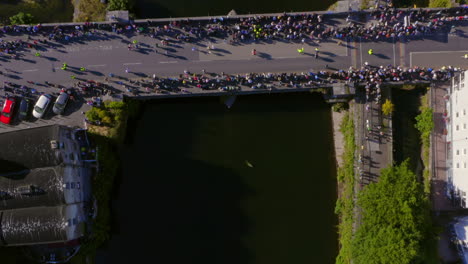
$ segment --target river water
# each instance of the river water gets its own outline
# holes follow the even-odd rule
[[[126,142],[121,151],[122,165],[122,176],[117,181],[115,198],[112,206],[114,213],[113,233],[110,241],[98,254],[97,263],[220,264],[286,264],[334,263],[337,251],[336,217],[333,212],[336,199],[336,172],[333,151],[331,119],[329,107],[318,94],[294,94],[247,96],[239,97],[231,109],[227,109],[216,97],[155,101],[145,104],[140,119],[130,122]]]
[[[208,16],[226,16],[233,8],[239,14],[275,13],[286,12],[314,11],[325,10],[336,1],[332,0],[316,1],[291,0],[287,1],[278,0],[274,1],[266,0],[258,0],[254,1],[248,0],[226,1],[210,0],[197,1],[185,0],[175,1],[171,0],[138,0],[136,6],[136,13],[139,18],[156,18],[179,17]]]

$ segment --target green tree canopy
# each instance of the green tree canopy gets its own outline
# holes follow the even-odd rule
[[[433,116],[433,109],[428,107],[423,107],[420,114],[415,118],[417,122],[416,121],[415,127],[420,131],[422,140],[424,145],[429,146],[430,137],[430,133],[431,133],[434,127]]]
[[[22,12],[19,12],[19,13],[9,18],[12,25],[29,24],[33,23],[34,19],[34,18],[31,14]]]
[[[398,166],[390,167],[382,170],[379,182],[368,185],[359,195],[357,203],[362,210],[362,217],[352,242],[352,254],[353,264],[392,264],[397,263],[401,264],[422,263],[423,242],[428,235],[431,227],[429,212],[429,204],[424,194],[423,189],[416,176],[408,167],[408,160]]]

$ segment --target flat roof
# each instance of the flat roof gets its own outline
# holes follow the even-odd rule
[[[7,245],[23,245],[58,242],[67,240],[67,235],[66,230],[67,226],[67,219],[65,219],[65,206],[58,206],[56,207],[40,207],[26,208],[14,210],[0,211],[1,220],[0,225],[2,235],[0,243]]]
[[[60,127],[58,124],[49,126],[27,129],[16,131],[8,132],[0,134],[0,144],[1,148],[0,155],[0,160],[17,163],[22,165],[30,169],[43,167],[56,166],[63,162],[59,151],[51,148],[51,140],[58,140]]]
[[[25,172],[25,173],[12,175],[8,177],[0,176],[0,210],[4,210],[40,206],[54,206],[62,204],[65,204],[63,181],[64,166],[56,166],[54,167],[38,168]]]

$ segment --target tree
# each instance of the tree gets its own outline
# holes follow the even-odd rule
[[[31,14],[22,12],[19,12],[19,13],[9,18],[12,25],[29,24],[33,23],[34,19],[34,18]]]
[[[387,98],[382,106],[382,111],[384,115],[389,116],[391,115],[394,110],[394,104],[388,99]]]
[[[417,181],[417,177],[408,167],[408,160],[397,166],[393,166],[383,169],[378,182],[368,185],[358,196],[357,204],[362,210],[361,222],[352,240],[352,258],[354,264],[397,264],[424,263],[424,255],[427,250],[424,243],[431,235],[432,228],[429,202],[425,195],[421,184]]]
[[[417,122],[416,121],[415,127],[419,130],[421,134],[422,142],[425,146],[429,146],[430,142],[430,134],[432,131],[434,127],[433,116],[433,109],[428,107],[423,107],[420,114],[415,118]]]
[[[118,10],[130,10],[131,8],[131,2],[130,4],[129,0],[110,0],[107,7],[107,10],[111,11]]]

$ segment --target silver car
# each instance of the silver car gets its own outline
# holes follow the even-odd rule
[[[52,99],[52,96],[48,94],[45,94],[40,96],[33,109],[33,116],[37,118],[42,118],[46,112],[50,103]]]
[[[55,114],[62,115],[69,99],[69,95],[65,92],[61,92],[57,98],[55,103],[53,107],[53,111]]]

